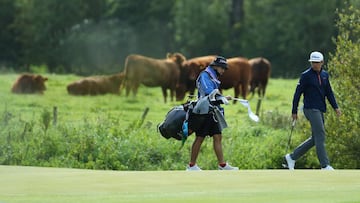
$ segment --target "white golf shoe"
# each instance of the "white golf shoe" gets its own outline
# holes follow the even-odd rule
[[[287,166],[289,170],[294,170],[295,163],[296,161],[291,158],[290,154],[286,154],[285,157],[286,163],[287,161]]]
[[[227,163],[225,163],[227,164],[223,167],[219,165],[218,166],[218,170],[239,170],[239,168],[238,167],[234,167]]]
[[[334,170],[334,168],[332,166],[328,165],[325,167],[320,169],[323,170]]]
[[[191,166],[187,165],[186,170],[187,171],[202,171],[202,169],[200,167],[199,168],[197,164],[194,165],[190,167]]]

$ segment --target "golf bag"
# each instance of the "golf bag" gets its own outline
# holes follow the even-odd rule
[[[182,127],[184,120],[185,122],[187,112],[184,109],[184,105],[179,105],[181,106],[176,106],[171,109],[167,114],[164,121],[163,122],[159,124],[158,129],[160,133],[164,138],[168,139],[173,138],[177,140],[182,140]]]
[[[173,138],[177,140],[182,140],[187,138],[191,133],[196,131],[200,129],[203,125],[206,120],[209,116],[213,116],[218,124],[221,130],[227,127],[227,125],[222,114],[218,108],[218,107],[213,104],[217,102],[226,103],[227,101],[224,102],[224,97],[215,97],[217,92],[213,91],[215,92],[207,96],[196,101],[188,101],[187,103],[177,106],[173,107],[166,115],[164,121],[158,125],[158,130],[163,137],[167,139]],[[188,129],[186,124],[189,120]],[[186,130],[182,128],[186,126]]]

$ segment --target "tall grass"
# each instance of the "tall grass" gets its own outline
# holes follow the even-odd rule
[[[0,75],[0,94],[2,102],[0,106],[0,164],[13,165],[24,165],[81,168],[120,170],[183,170],[189,159],[191,146],[194,136],[190,136],[184,147],[180,150],[180,141],[163,139],[157,131],[157,127],[171,107],[178,105],[183,102],[173,102],[164,103],[160,88],[148,88],[141,85],[137,98],[131,97],[127,98],[123,95],[81,96],[72,96],[66,93],[66,85],[80,77],[73,75],[58,75],[48,74],[47,89],[43,95],[17,95],[10,93],[10,89],[17,76],[16,74]],[[244,169],[254,169],[281,168],[282,157],[285,153],[290,128],[290,115],[292,94],[296,84],[296,80],[271,79],[267,91],[266,97],[262,102],[259,123],[255,123],[248,118],[246,109],[240,104],[232,104],[224,106],[229,127],[224,130],[223,135],[224,157],[232,164]],[[205,169],[216,169],[216,158],[212,148],[212,139],[206,139],[199,155],[198,164]],[[305,162],[299,161],[298,167],[306,167],[310,168],[318,166],[316,160],[311,158]],[[306,134],[298,127],[293,134],[293,146],[304,138],[297,134]],[[257,96],[250,100],[251,108],[255,110]],[[57,110],[57,119],[54,123],[52,112],[55,106]],[[146,108],[150,108],[144,120],[142,120],[143,113]],[[225,90],[224,95],[233,95],[233,90]]]

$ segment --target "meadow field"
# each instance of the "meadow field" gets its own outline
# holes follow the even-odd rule
[[[194,136],[190,136],[184,147],[180,149],[181,142],[173,139],[165,140],[157,130],[157,125],[162,122],[166,114],[172,108],[186,101],[164,103],[160,88],[148,88],[141,85],[137,98],[111,94],[96,96],[74,96],[67,94],[66,85],[82,77],[74,75],[43,74],[50,79],[46,83],[47,89],[43,95],[17,95],[10,92],[11,86],[18,76],[17,74],[1,74],[0,79],[0,95],[1,99],[0,110],[1,121],[0,140],[0,164],[7,165],[41,166],[54,167],[114,170],[184,170],[189,158],[190,149]],[[292,95],[297,82],[295,79],[270,79],[265,99],[263,99],[258,123],[249,119],[246,108],[238,103],[224,106],[226,118],[229,127],[223,131],[224,154],[227,161],[241,169],[271,169],[282,168],[281,164],[287,145],[291,124],[290,116]],[[204,169],[211,170],[216,168],[216,160],[212,147],[212,139],[206,139],[204,143],[197,163]],[[310,128],[301,115],[293,134],[291,149],[307,137]],[[297,168],[319,168],[318,163],[313,151],[297,162]],[[249,100],[252,110],[255,111],[257,100],[257,95]],[[145,108],[149,108],[149,112],[143,121],[141,120]],[[233,89],[224,90],[224,95],[233,95]],[[55,106],[57,110],[56,122],[54,119],[53,110]]]

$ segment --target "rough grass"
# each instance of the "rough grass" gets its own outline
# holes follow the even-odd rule
[[[104,203],[135,202],[159,203],[180,202],[198,203],[235,202],[300,202],[315,203],[360,202],[360,186],[359,182],[360,170],[340,170],[332,171],[310,170],[297,170],[293,171],[283,170],[251,170],[229,171],[215,171],[211,170],[198,172],[174,171],[105,171],[70,169],[28,167],[0,166],[0,178],[2,187],[0,187],[0,202],[4,203],[8,202],[15,203],[21,202],[32,203],[61,203],[66,202],[83,203],[100,202]]]
[[[73,96],[66,93],[66,85],[80,78],[74,75],[43,74],[50,79],[46,83],[47,89],[43,95],[15,95],[10,92],[12,83],[16,80],[18,74],[5,74],[0,76],[0,95],[1,99],[0,112],[0,159],[1,163],[9,165],[20,165],[81,168],[95,169],[138,170],[183,170],[189,159],[191,146],[194,136],[190,136],[183,149],[179,150],[180,142],[171,139],[166,141],[157,131],[157,125],[162,122],[166,114],[173,107],[186,101],[164,103],[160,87],[152,88],[140,87],[137,98],[109,94],[98,96]],[[231,104],[224,106],[226,119],[229,126],[223,133],[223,145],[225,159],[231,164],[243,169],[266,169],[281,168],[281,162],[285,152],[289,133],[291,104],[292,95],[296,84],[296,80],[281,79],[270,79],[266,97],[262,102],[262,107],[260,113],[260,122],[256,123],[250,120],[247,115],[247,109],[240,104]],[[198,160],[199,165],[205,169],[216,169],[216,158],[213,151],[211,139],[205,139]],[[311,161],[305,157],[297,162],[297,168],[318,168],[317,157],[310,153]],[[294,131],[292,148],[305,139],[297,134],[307,135],[301,131],[301,121],[298,126]],[[146,107],[150,109],[142,126],[134,126],[134,122],[141,118],[143,112]],[[56,127],[48,118],[52,116],[52,110],[56,106],[58,111]],[[257,100],[256,96],[250,100],[251,109],[255,111]],[[233,89],[222,92],[226,95],[233,95]],[[338,168],[335,162],[334,167]]]

